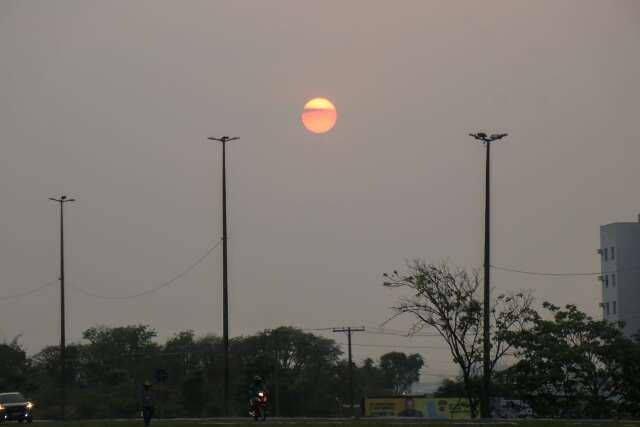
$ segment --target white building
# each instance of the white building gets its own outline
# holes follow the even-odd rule
[[[624,332],[628,337],[640,332],[640,214],[637,222],[613,223],[600,227],[600,247],[598,251],[601,257],[601,268],[602,302],[603,318],[610,321],[616,321],[620,320],[625,322]]]

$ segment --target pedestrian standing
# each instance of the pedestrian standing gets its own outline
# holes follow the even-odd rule
[[[142,403],[142,413],[144,421],[145,426],[149,426],[154,412],[154,402],[152,386],[151,382],[145,380],[143,387],[141,399]]]

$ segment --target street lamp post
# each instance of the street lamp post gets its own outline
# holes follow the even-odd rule
[[[484,256],[484,295],[483,318],[483,389],[481,397],[481,418],[491,418],[490,397],[491,391],[490,362],[490,350],[491,346],[490,341],[490,256],[490,148],[492,143],[507,136],[507,133],[493,134],[489,136],[485,133],[481,132],[469,135],[485,145],[486,149],[485,190],[485,223]]]
[[[66,392],[66,356],[65,325],[65,297],[64,242],[64,204],[66,203],[75,201],[75,199],[70,199],[63,195],[58,199],[54,198],[50,198],[48,199],[59,203],[60,209],[60,304],[61,308],[60,313],[61,317],[60,324],[60,347],[61,369],[61,392],[60,399],[61,418],[65,419]]]
[[[224,365],[224,402],[223,407],[224,411],[224,415],[229,415],[229,339],[228,316],[228,281],[227,258],[227,223],[226,200],[226,143],[240,138],[224,136],[222,138],[209,137],[208,140],[214,141],[222,143],[222,190],[223,230],[222,234],[223,246],[223,327]]]

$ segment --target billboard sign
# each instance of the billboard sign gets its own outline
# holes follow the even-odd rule
[[[395,397],[368,397],[364,399],[364,416],[382,416],[419,417],[433,419],[447,420],[454,419],[470,419],[471,417],[468,401],[464,398],[427,398],[423,396],[399,396]]]

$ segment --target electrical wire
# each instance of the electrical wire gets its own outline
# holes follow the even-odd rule
[[[428,361],[427,363],[428,366],[423,367],[419,370],[420,374],[425,374],[428,372],[440,372],[448,374],[452,374],[460,372],[460,370],[458,366],[453,364],[451,365],[449,370],[443,369],[434,369],[430,367]]]
[[[33,294],[50,286],[58,282],[60,280],[58,279],[52,281],[33,289],[14,294],[4,296],[0,297],[0,301],[6,301],[19,298]]]
[[[402,345],[396,345],[374,344],[365,344],[353,343],[350,345],[357,347],[383,348],[404,349],[419,349],[442,350],[450,350],[450,348],[446,346],[424,346]],[[507,352],[503,354],[506,356],[516,356],[516,352]],[[349,344],[341,342],[337,342],[337,344],[346,346]]]
[[[181,272],[170,279],[155,286],[147,290],[135,294],[123,296],[107,296],[94,293],[78,287],[72,284],[69,285],[75,290],[88,296],[101,299],[114,300],[122,300],[136,298],[156,292],[173,284],[191,271],[202,262],[224,241],[221,238],[215,245],[210,248],[200,257]]]
[[[392,336],[396,336],[405,338],[424,337],[439,337],[442,335],[436,333],[432,334],[410,334],[406,332],[402,333],[397,332],[373,331],[366,330],[358,333],[377,335]]]
[[[556,273],[542,272],[530,271],[518,269],[503,267],[492,265],[490,267],[495,270],[529,275],[540,276],[563,277],[570,277],[593,276],[597,276],[618,273],[618,272],[640,270],[640,267],[635,267],[623,269],[607,271],[597,272],[568,273]]]
[[[420,375],[421,376],[427,376],[441,378],[449,378],[452,376],[458,375],[457,373],[445,374],[426,373],[421,372]]]
[[[405,330],[393,329],[385,328],[382,326],[375,326],[365,325],[368,331],[369,330],[373,330],[383,332],[394,333],[407,335],[409,333]],[[381,325],[385,324],[383,322]],[[421,336],[421,334],[417,335],[420,336]],[[412,336],[416,336],[416,335],[412,335]]]
[[[440,337],[440,334],[435,333],[429,334],[410,334],[405,331],[395,330],[382,328],[377,326],[364,326],[366,330],[357,332],[360,333],[376,335],[399,336],[404,338],[423,337]],[[332,331],[338,327],[325,327],[323,328],[302,328],[303,331],[314,332],[319,332]]]
[[[352,346],[361,347],[384,348],[410,349],[421,349],[444,350],[449,350],[449,348],[444,346],[421,346],[401,345],[367,344],[362,344],[352,343]],[[342,345],[346,345],[348,344],[342,343],[338,343]]]

